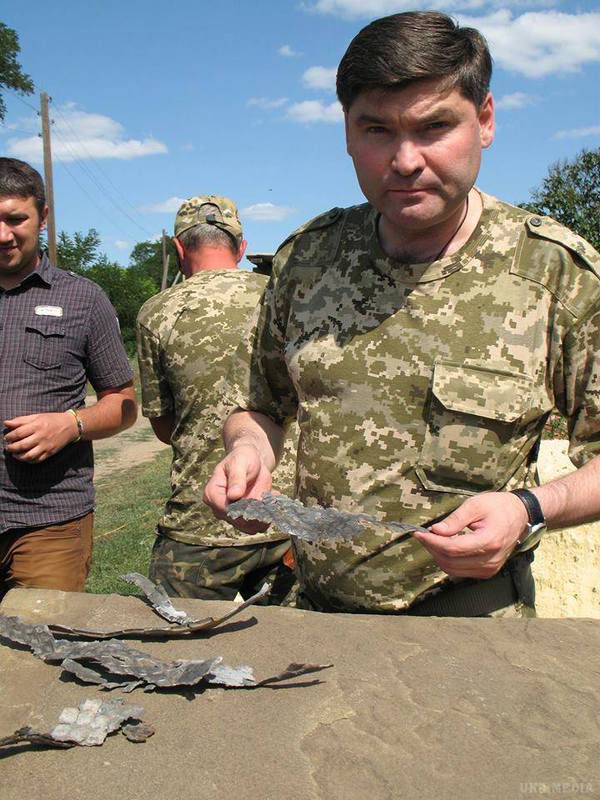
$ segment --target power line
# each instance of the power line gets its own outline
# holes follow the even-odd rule
[[[77,134],[64,115],[55,108],[57,114],[65,125],[71,132],[75,138],[73,142],[69,142],[55,131],[55,135],[58,135],[64,145],[68,146],[72,153],[76,154],[76,159],[81,167],[88,175],[98,189],[117,210],[148,237],[152,237],[153,234],[137,222],[127,211],[123,206],[112,197],[100,180],[82,159],[80,153],[78,157],[74,147],[75,144],[86,154],[88,159],[93,162],[99,172],[102,172],[106,178],[112,185],[116,192],[120,194],[119,190],[104,171],[100,169],[97,159],[91,154],[82,141],[77,141]],[[124,201],[132,208],[134,207],[123,198]]]
[[[9,87],[3,86],[1,91],[8,91],[20,102],[35,112],[39,117],[39,109],[34,106],[28,102],[15,90]]]

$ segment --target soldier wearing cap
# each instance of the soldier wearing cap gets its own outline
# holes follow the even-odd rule
[[[279,426],[296,415],[300,424],[298,496],[302,501],[424,526],[430,531],[394,536],[373,528],[354,540],[295,544],[301,603],[318,610],[471,616],[535,614],[530,562],[545,525],[559,527],[600,517],[600,256],[588,243],[550,219],[534,217],[475,188],[482,152],[494,138],[494,102],[490,92],[491,58],[483,36],[438,12],[408,12],[376,20],[357,34],[339,65],[336,88],[344,112],[347,149],[368,203],[319,216],[295,232],[278,250],[255,330],[245,343],[231,394],[239,409],[225,423],[226,456],[206,488],[206,498],[221,517],[230,502],[243,496],[261,497],[276,459]],[[570,456],[578,470],[558,480],[539,487],[535,463],[545,422],[555,407],[569,419]]]
[[[236,204],[225,196],[209,195],[192,197],[182,204],[175,218],[174,240],[179,266],[186,281],[149,299],[139,311],[137,327],[143,414],[149,418],[157,438],[172,445],[171,494],[157,527],[157,537],[151,557],[150,576],[172,596],[233,600],[239,591],[246,599],[267,581],[272,585],[266,603],[281,603],[295,582],[293,572],[283,560],[289,553],[289,540],[274,531],[252,537],[215,518],[202,501],[202,489],[217,462],[223,457],[221,425],[234,406],[224,398],[223,387],[232,354],[255,309],[267,278],[238,268],[246,248]],[[291,481],[292,458],[282,474]]]

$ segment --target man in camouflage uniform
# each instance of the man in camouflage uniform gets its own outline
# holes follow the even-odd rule
[[[211,599],[233,599],[239,591],[245,598],[256,592],[267,579],[273,586],[266,602],[281,603],[294,582],[293,571],[282,562],[289,550],[289,540],[275,530],[253,538],[214,518],[201,499],[204,484],[223,455],[221,432],[223,422],[234,406],[223,397],[223,381],[232,354],[264,288],[266,277],[238,269],[246,247],[236,206],[230,199],[212,195],[191,198],[182,204],[176,216],[174,241],[185,282],[150,298],[139,311],[137,326],[143,414],[149,418],[157,438],[172,445],[171,495],[158,525],[150,566],[150,578],[161,583],[170,595]]]
[[[206,498],[220,516],[240,496],[258,497],[267,488],[281,425],[296,414],[300,424],[298,499],[427,527],[430,531],[394,536],[375,527],[353,542],[296,543],[302,604],[315,609],[461,616],[534,615],[534,588],[529,564],[545,523],[553,528],[600,516],[600,279],[600,258],[590,245],[549,218],[535,217],[475,189],[482,150],[492,144],[495,110],[489,88],[491,61],[485,41],[476,30],[459,28],[447,15],[425,12],[400,14],[375,21],[357,35],[342,60],[337,75],[338,96],[344,109],[347,146],[368,204],[326,213],[297,230],[279,249],[255,331],[240,357],[232,394],[239,407],[225,425],[227,455],[206,488]],[[537,486],[536,458],[544,424],[554,407],[569,417],[570,455],[579,470],[545,486]]]

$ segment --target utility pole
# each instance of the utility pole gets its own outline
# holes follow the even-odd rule
[[[161,285],[161,291],[167,287],[168,277],[169,257],[167,254],[167,235],[165,230],[163,228],[162,235],[162,259],[163,271]]]
[[[42,125],[43,154],[46,194],[48,207],[47,230],[49,259],[55,266],[57,261],[55,220],[51,148],[50,127],[48,108],[50,98],[46,92],[42,92],[40,96],[40,102]]]

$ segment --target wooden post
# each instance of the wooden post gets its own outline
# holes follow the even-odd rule
[[[51,147],[50,124],[48,110],[48,106],[50,98],[46,92],[42,92],[40,96],[40,102],[42,125],[43,155],[46,195],[48,209],[47,228],[48,252],[50,261],[57,266],[56,231],[55,220],[53,182]]]
[[[161,285],[161,291],[167,287],[168,276],[169,258],[166,251],[167,247],[167,235],[165,230],[163,228],[162,235],[162,257],[163,271]]]

